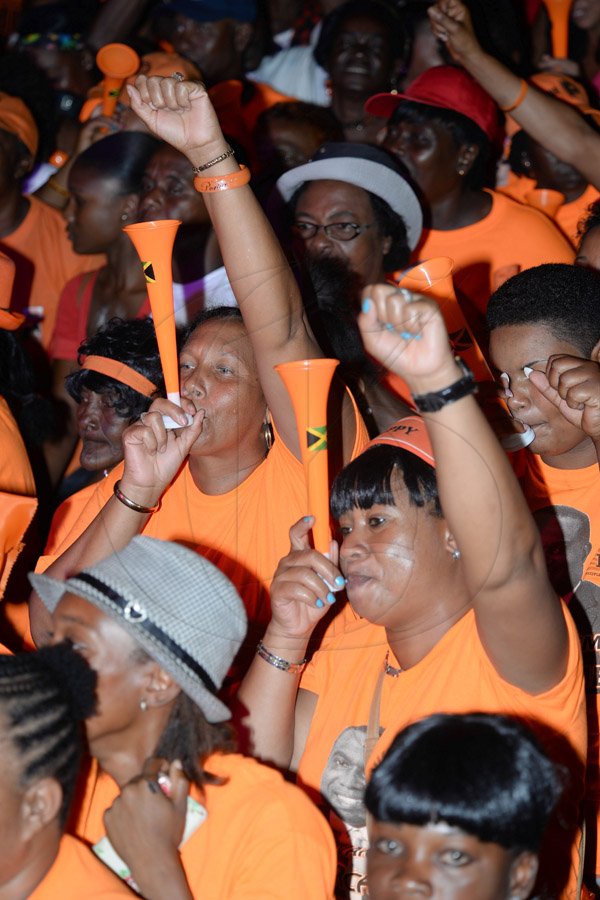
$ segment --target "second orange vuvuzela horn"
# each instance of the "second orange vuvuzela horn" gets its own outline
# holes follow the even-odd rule
[[[282,378],[291,398],[296,420],[302,458],[306,479],[308,499],[308,512],[316,518],[312,531],[315,549],[323,553],[329,553],[331,534],[329,520],[329,480],[327,442],[327,404],[330,387],[334,372],[339,363],[336,359],[307,359],[278,364],[275,368]]]

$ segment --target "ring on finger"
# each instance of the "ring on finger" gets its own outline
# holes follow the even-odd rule
[[[185,80],[185,76],[180,72],[177,71],[173,73],[171,77],[176,81],[178,82],[182,82]]]

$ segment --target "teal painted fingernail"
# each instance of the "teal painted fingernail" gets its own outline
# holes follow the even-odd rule
[[[323,600],[319,599],[317,599],[315,604],[318,609],[323,608],[324,604]]]
[[[394,326],[390,323],[386,323],[385,326],[386,329],[392,331],[394,330]]]
[[[310,522],[311,518],[310,516],[305,516],[304,518],[303,516],[303,521],[306,523]]]
[[[371,307],[371,302],[370,298],[364,298],[362,302],[362,311],[363,313],[367,313]]]
[[[404,340],[409,340],[414,337],[413,333],[406,331],[402,331],[400,334],[401,338],[406,339]]]
[[[346,583],[346,579],[342,576],[340,575],[335,578],[335,585],[338,587],[343,587]]]
[[[328,605],[332,605],[336,600],[335,596],[333,593],[329,592],[326,597]]]

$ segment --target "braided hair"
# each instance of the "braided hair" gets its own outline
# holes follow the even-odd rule
[[[0,656],[0,721],[20,763],[19,789],[25,790],[34,782],[47,777],[55,779],[61,786],[63,798],[59,816],[61,827],[65,824],[74,791],[84,744],[82,721],[94,713],[96,676],[84,659],[66,643],[42,649],[36,652]]]

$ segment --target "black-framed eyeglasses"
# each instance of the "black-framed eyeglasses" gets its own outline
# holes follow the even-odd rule
[[[324,225],[300,221],[296,221],[293,226],[293,232],[304,240],[312,239],[316,235],[319,230],[323,230],[327,237],[336,241],[345,242],[353,240],[361,234],[373,226],[375,223],[361,225],[351,222],[337,222]]]

